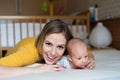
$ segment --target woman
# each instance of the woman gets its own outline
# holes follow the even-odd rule
[[[66,46],[68,41],[73,38],[72,34],[71,34],[69,29],[67,25],[63,21],[59,20],[53,20],[49,22],[48,22],[44,27],[42,31],[36,40],[36,38],[27,38],[23,40],[19,43],[12,49],[6,54],[9,54],[5,57],[0,59],[0,71],[7,71],[7,75],[10,72],[9,76],[25,74],[32,73],[44,72],[61,71],[65,69],[59,65],[54,64],[62,57],[62,56],[67,54],[66,50]],[[31,68],[29,67],[22,67],[20,66],[24,66],[35,63],[35,62],[44,63],[46,63],[39,66]],[[92,57],[90,61],[92,61],[88,66],[88,68],[93,68],[94,62],[93,58]],[[14,73],[17,72],[16,74],[11,74]],[[13,68],[10,68],[11,67]]]

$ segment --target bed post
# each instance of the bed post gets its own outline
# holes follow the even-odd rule
[[[0,46],[0,59],[2,56],[2,50]]]

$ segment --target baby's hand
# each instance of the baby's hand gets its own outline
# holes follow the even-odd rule
[[[85,67],[88,69],[94,69],[95,67],[95,62],[93,58],[89,58],[88,63],[89,64]]]

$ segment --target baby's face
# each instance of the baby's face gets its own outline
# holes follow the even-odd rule
[[[70,58],[70,62],[72,66],[72,68],[77,69],[82,69],[86,68],[86,67],[88,63],[88,53],[86,48],[80,48],[78,49],[77,47],[76,50],[75,48],[69,56]]]

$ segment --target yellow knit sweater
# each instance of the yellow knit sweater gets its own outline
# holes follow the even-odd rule
[[[38,53],[36,48],[35,45],[35,40],[36,38],[35,38],[30,37],[26,38],[22,40],[13,48],[9,50],[8,51],[5,57],[1,58],[0,61],[0,65],[3,66],[14,67],[18,67],[28,65],[33,63],[37,61],[38,57]]]

